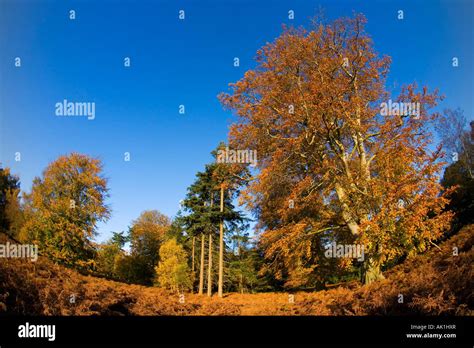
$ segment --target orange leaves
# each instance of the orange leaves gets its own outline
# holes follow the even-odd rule
[[[316,248],[306,252],[313,238],[312,229],[328,228],[328,237],[337,240],[348,234],[365,245],[370,256],[385,262],[414,250],[422,250],[430,241],[439,236],[449,223],[450,216],[442,211],[447,201],[441,193],[438,176],[442,164],[438,160],[438,152],[431,153],[430,123],[439,116],[428,112],[441,98],[436,90],[431,93],[425,86],[420,92],[416,84],[405,86],[398,97],[392,101],[385,87],[385,78],[389,70],[390,58],[377,53],[368,34],[364,30],[365,18],[360,15],[353,18],[342,18],[311,31],[288,29],[272,43],[268,44],[259,51],[258,66],[233,85],[231,94],[221,95],[222,104],[239,115],[238,122],[232,126],[229,136],[231,145],[256,149],[259,154],[258,175],[247,188],[246,199],[259,217],[259,226],[266,231],[261,236],[268,260],[279,275],[314,265],[318,261]],[[386,108],[394,102],[397,108]]]

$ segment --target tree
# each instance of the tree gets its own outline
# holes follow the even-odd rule
[[[470,123],[471,131],[464,130],[467,122],[461,109],[453,110],[448,109],[444,111],[445,117],[441,119],[436,128],[441,138],[441,142],[448,154],[448,157],[452,162],[445,170],[443,178],[441,182],[451,200],[447,208],[456,214],[453,223],[452,232],[455,232],[465,225],[474,223],[474,179],[473,175],[474,169],[474,122]]]
[[[447,191],[450,202],[446,209],[455,212],[455,217],[453,224],[452,232],[456,232],[466,225],[474,223],[474,179],[470,177],[469,172],[465,170],[465,167],[462,162],[458,161],[449,165],[446,169],[442,180],[442,184]]]
[[[231,238],[234,245],[233,252],[229,257],[228,276],[228,291],[237,291],[241,293],[250,292],[262,287],[262,279],[258,277],[258,260],[259,256],[256,250],[250,246],[248,233],[243,233],[239,230],[236,230],[236,232]]]
[[[232,148],[256,150],[259,158],[256,174],[243,193],[247,205],[259,218],[259,228],[263,230],[260,238],[268,261],[267,266],[279,280],[296,276],[302,284],[324,259],[320,250],[334,241],[341,243],[355,243],[364,246],[363,281],[367,283],[382,278],[381,267],[397,257],[424,250],[449,226],[450,214],[442,211],[448,199],[440,193],[439,172],[442,165],[439,151],[430,151],[431,136],[428,126],[441,115],[427,112],[440,98],[436,91],[431,94],[425,86],[421,91],[415,84],[405,86],[388,112],[386,106],[393,103],[384,87],[390,59],[378,56],[364,28],[365,18],[359,15],[352,18],[342,18],[328,24],[317,24],[312,31],[287,29],[275,41],[264,46],[257,54],[257,68],[247,71],[241,80],[232,85],[232,92],[219,95],[221,102],[239,117],[231,127],[229,139]],[[343,259],[340,266],[358,261]]]
[[[117,263],[119,258],[121,258],[124,254],[123,248],[128,238],[124,234],[124,232],[112,232],[113,235],[106,243],[99,245],[96,262],[96,270],[101,274],[107,277],[112,278],[119,278],[116,268]]]
[[[245,221],[241,213],[237,211],[231,201],[237,193],[235,182],[238,174],[242,176],[246,173],[245,168],[235,168],[232,166],[228,166],[215,162],[216,163],[207,164],[204,171],[197,173],[195,182],[188,189],[187,197],[183,201],[183,208],[186,215],[180,218],[184,227],[183,228],[191,238],[201,236],[201,247],[199,293],[203,294],[204,278],[204,266],[205,236],[208,235],[207,289],[207,294],[211,297],[212,291],[213,269],[213,253],[215,241],[213,237],[216,233],[216,227],[219,223],[219,239],[217,240],[219,244],[218,281],[218,289],[220,296],[222,295],[223,267],[225,249],[224,238],[224,232],[232,229]],[[218,150],[225,145],[220,144],[218,148],[211,153],[216,159]],[[227,193],[224,198],[224,189]]]
[[[136,274],[135,281],[141,284],[148,285],[152,284],[154,276],[154,269],[158,262],[159,249],[171,225],[171,220],[166,216],[155,210],[143,211],[138,218],[132,222],[129,232],[129,237],[131,249],[131,257],[134,258],[134,263],[137,263],[140,270],[140,275]]]
[[[474,155],[473,138],[474,126],[472,121],[470,125],[472,127],[470,132],[465,130],[467,122],[463,111],[459,108],[455,110],[445,108],[443,117],[440,117],[435,125],[436,130],[441,139],[441,143],[443,147],[447,152],[449,158],[454,162],[459,162],[458,166],[461,166],[470,179],[474,179]]]
[[[0,167],[0,231],[8,234],[16,238],[23,223],[23,216],[19,200],[20,186],[19,178],[16,176],[11,174],[9,168],[4,168]]]
[[[127,253],[118,253],[115,259],[114,266],[114,273],[116,277],[122,281],[129,283],[136,284],[144,284],[148,279],[148,272],[143,266],[143,262],[142,258],[135,256],[130,255]]]
[[[239,187],[246,183],[250,174],[247,168],[248,163],[241,163],[238,161],[223,161],[223,159],[233,155],[225,152],[229,150],[225,143],[220,143],[216,150],[211,152],[217,161],[211,169],[212,173],[212,178],[214,183],[213,188],[219,190],[220,196],[220,201],[219,238],[219,261],[218,284],[218,296],[223,298],[224,272],[224,255],[225,251],[224,238],[224,226],[226,223],[233,228],[238,227],[238,224],[245,224],[246,221],[240,213],[235,211],[231,201],[239,192]],[[225,198],[225,191],[229,194]],[[227,209],[223,209],[225,205]]]
[[[205,240],[205,233],[201,234],[201,249],[200,256],[201,254],[200,261],[200,269],[199,284],[199,288],[198,292],[201,296],[203,294],[204,280],[204,264]]]
[[[205,241],[205,236],[213,234],[213,223],[214,219],[211,203],[211,198],[210,177],[209,173],[203,172],[198,172],[194,183],[188,188],[186,196],[182,203],[183,210],[186,215],[180,216],[176,219],[177,223],[181,224],[189,237],[191,238],[200,236],[201,241],[200,245],[199,278],[198,294],[203,294],[204,284]],[[211,251],[212,249],[212,238],[210,238],[211,242]],[[212,261],[212,252],[210,256]],[[210,270],[207,271],[209,275]]]
[[[108,197],[107,180],[101,175],[102,167],[101,161],[75,152],[69,155],[62,156],[47,166],[43,173],[43,177],[34,179],[31,193],[26,196],[27,219],[21,231],[23,238],[39,245],[39,249],[47,256],[56,261],[68,265],[86,269],[94,264],[95,250],[92,239],[96,234],[96,226],[98,222],[108,220],[111,211],[104,201]]]
[[[183,221],[183,213],[181,209],[180,209],[177,214],[174,218],[172,223],[170,229],[167,234],[167,239],[175,239],[178,244],[182,245],[186,253],[191,255],[191,276],[192,290],[194,290],[194,286],[196,281],[196,265],[199,265],[199,260],[196,259],[196,254],[199,249],[199,245],[197,245],[197,237],[188,233],[185,228],[186,228]],[[183,204],[181,200],[180,205]]]
[[[170,239],[161,246],[159,252],[159,256],[160,260],[156,269],[156,280],[155,284],[178,292],[190,289],[192,285],[187,262],[187,255],[183,247],[177,243],[175,239]]]

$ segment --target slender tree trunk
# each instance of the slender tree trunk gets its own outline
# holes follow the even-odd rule
[[[194,289],[195,283],[195,236],[193,236],[192,239],[192,291],[194,294],[195,287]]]
[[[212,295],[212,233],[210,233],[209,236],[208,256],[208,272],[207,291],[207,295],[210,296]]]
[[[223,230],[223,218],[221,217],[220,225],[219,240],[219,267],[218,288],[218,295],[219,297],[223,297],[223,257],[224,251]],[[220,212],[223,213],[224,203],[224,189],[223,185],[221,185],[220,196]]]
[[[207,290],[207,294],[208,296],[212,296],[212,230],[212,226],[211,225],[211,230],[209,236],[208,257],[208,273]],[[211,200],[210,204],[211,210],[212,212],[213,202],[213,195],[211,192]]]
[[[195,236],[193,236],[192,241],[192,271],[194,274],[195,268]]]
[[[204,256],[205,248],[205,234],[202,234],[201,237],[201,248],[200,267],[200,271],[199,290],[199,294],[201,295],[203,294],[204,276],[204,262],[205,254]]]

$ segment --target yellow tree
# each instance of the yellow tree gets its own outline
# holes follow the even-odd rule
[[[428,112],[440,99],[436,91],[431,94],[426,87],[419,90],[416,84],[405,86],[397,97],[391,97],[384,87],[391,59],[377,55],[368,34],[364,31],[365,17],[358,15],[353,18],[342,18],[328,24],[316,24],[313,30],[286,29],[281,36],[258,51],[256,68],[248,71],[240,81],[231,85],[232,92],[220,95],[221,102],[238,116],[238,121],[230,127],[230,143],[232,147],[256,149],[259,157],[257,174],[242,196],[259,217],[259,225],[263,231],[261,238],[270,270],[279,278],[299,279],[300,284],[323,261],[318,249],[331,240],[362,244],[365,253],[363,282],[369,282],[381,278],[381,266],[399,256],[423,250],[440,235],[449,222],[449,214],[441,212],[447,200],[441,195],[439,181],[440,151],[431,151],[429,125],[440,115]]]
[[[27,220],[20,233],[22,238],[39,245],[40,252],[56,261],[69,265],[80,267],[89,267],[93,262],[95,250],[91,240],[96,232],[96,226],[98,222],[107,220],[110,214],[110,208],[104,203],[108,195],[107,180],[101,175],[102,167],[101,161],[75,152],[66,156],[62,156],[47,166],[43,173],[42,179],[38,177],[34,179],[31,193],[26,196],[26,212]]]
[[[159,256],[160,260],[155,269],[156,273],[156,284],[162,287],[170,289],[173,291],[181,291],[190,289],[192,287],[192,283],[187,262],[187,256],[183,247],[177,243],[175,239],[170,239],[161,246],[159,250]]]

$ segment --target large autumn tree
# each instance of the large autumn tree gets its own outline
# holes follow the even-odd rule
[[[71,153],[70,155],[62,156],[47,166],[42,176],[34,179],[31,193],[26,196],[25,216],[27,220],[20,233],[23,240],[38,244],[40,252],[54,260],[69,265],[84,268],[92,265],[95,254],[95,249],[92,240],[96,233],[96,227],[98,222],[107,220],[110,215],[110,208],[104,203],[108,195],[107,181],[102,174],[102,164],[100,160],[76,153]]]
[[[369,36],[364,30],[365,17],[358,15],[353,18],[342,18],[330,23],[316,24],[312,31],[288,28],[274,42],[266,44],[257,54],[257,67],[246,72],[241,80],[231,85],[233,91],[220,95],[221,102],[238,116],[238,121],[230,127],[230,144],[233,148],[258,150],[258,172],[244,194],[247,204],[258,215],[262,231],[261,242],[268,260],[267,266],[279,278],[288,281],[291,286],[302,285],[324,260],[324,246],[333,241],[340,243],[358,243],[364,245],[363,282],[370,282],[382,277],[381,267],[395,258],[426,249],[449,223],[448,215],[440,213],[447,200],[439,193],[440,151],[431,151],[429,126],[439,115],[428,111],[441,99],[436,91],[431,92],[414,84],[403,87],[397,97],[392,97],[384,86],[391,59],[378,55]],[[419,113],[413,117],[399,112],[381,113],[381,106],[391,99],[396,102],[420,103]],[[355,260],[342,259],[340,266],[346,266]]]

